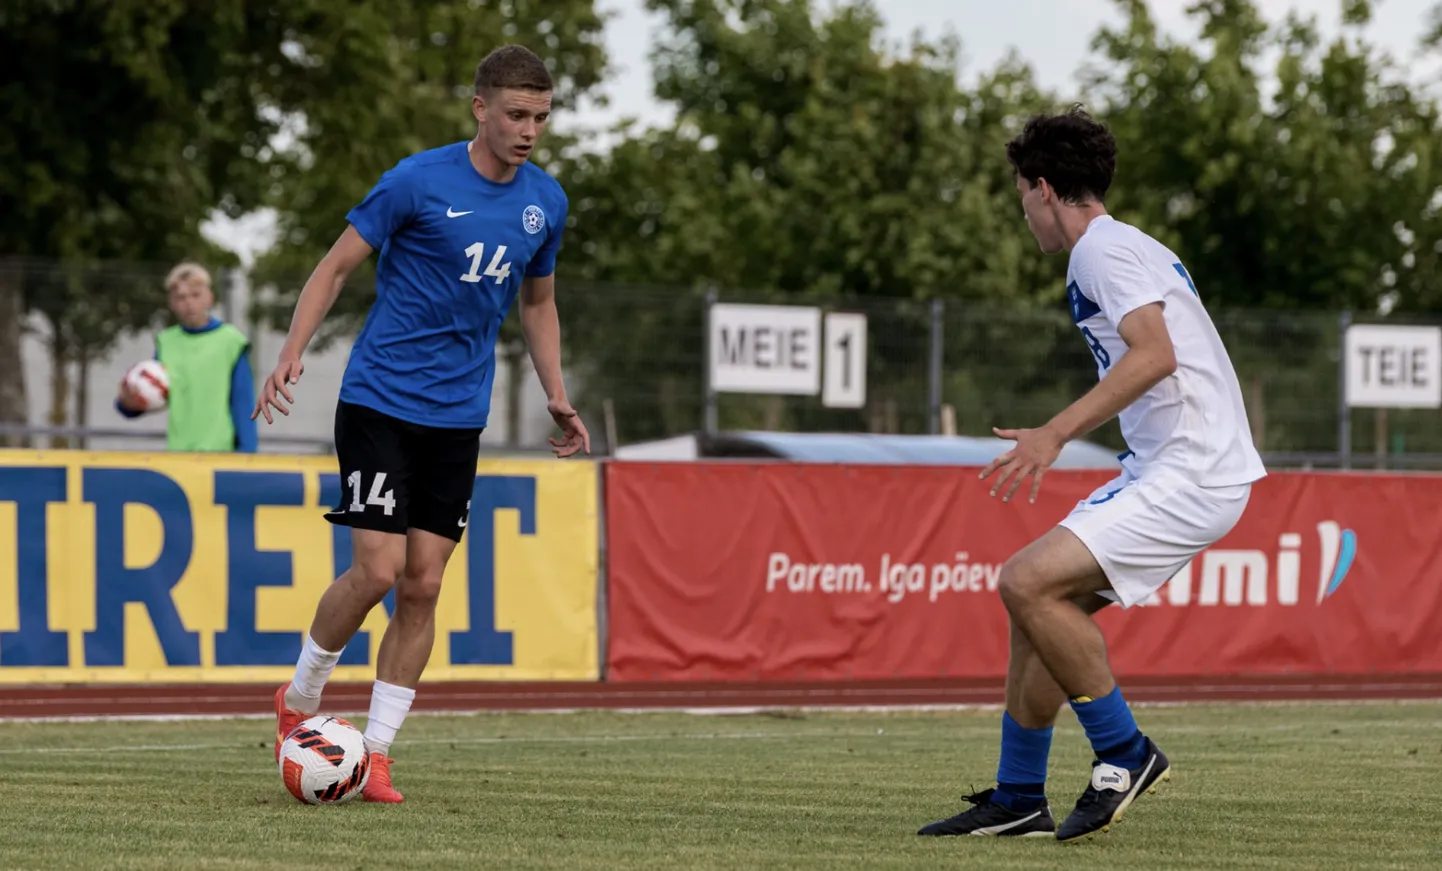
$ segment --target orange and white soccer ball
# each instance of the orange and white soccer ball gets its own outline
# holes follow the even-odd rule
[[[164,409],[168,403],[169,379],[165,368],[158,360],[148,359],[133,366],[127,371],[124,377],[127,387],[143,401],[145,413]]]
[[[370,762],[362,733],[346,720],[324,715],[317,715],[303,721],[284,739],[280,754],[280,770],[285,787],[299,801],[310,804],[341,804],[359,796],[369,778]]]

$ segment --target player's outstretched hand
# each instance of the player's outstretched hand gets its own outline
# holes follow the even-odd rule
[[[548,411],[557,425],[562,431],[563,437],[549,439],[553,453],[562,458],[571,456],[582,450],[590,455],[590,443],[589,434],[578,414],[567,400],[553,400],[548,403]]]
[[[303,363],[298,359],[286,361],[281,361],[264,383],[256,407],[251,416],[252,421],[262,414],[270,425],[273,421],[271,407],[288,417],[289,409],[278,400],[277,395],[284,397],[287,403],[294,405],[294,399],[288,388],[298,382],[304,370]]]
[[[1039,492],[1044,473],[1058,458],[1064,442],[1049,428],[1043,428],[1007,430],[993,428],[994,433],[1000,438],[1013,440],[1017,443],[1014,448],[995,459],[983,469],[979,476],[983,481],[999,470],[1003,471],[989,492],[992,497],[1006,487],[1002,500],[1006,502],[1029,476],[1032,480],[1029,502],[1034,503]]]

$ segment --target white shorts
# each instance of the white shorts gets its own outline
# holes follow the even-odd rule
[[[1070,530],[1086,545],[1104,572],[1114,592],[1098,592],[1128,609],[1157,591],[1201,551],[1217,542],[1237,524],[1249,500],[1251,484],[1207,488],[1165,472],[1139,480],[1126,471],[1079,503],[1060,525]]]

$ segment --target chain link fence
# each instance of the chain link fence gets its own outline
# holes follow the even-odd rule
[[[1096,364],[1063,305],[1053,310],[1026,310],[990,304],[882,299],[816,301],[722,290],[714,293],[717,302],[800,304],[866,314],[868,324],[867,395],[863,409],[824,409],[817,397],[721,394],[715,398],[715,424],[719,430],[759,429],[810,432],[949,433],[984,436],[994,427],[1036,427],[1097,383]],[[1442,468],[1442,411],[1431,409],[1343,408],[1342,339],[1347,323],[1442,324],[1442,319],[1360,317],[1344,313],[1225,309],[1211,314],[1237,371],[1255,441],[1273,466],[1324,467]],[[706,423],[706,347],[708,294],[704,291],[569,285],[561,309],[570,367],[584,385],[580,398],[593,417],[609,404],[621,442],[633,442],[700,430]],[[1123,450],[1119,428],[1113,421],[1088,438]]]
[[[591,427],[598,450],[707,429],[812,432],[989,435],[993,426],[1026,427],[1040,424],[1096,383],[1095,363],[1063,305],[1040,309],[948,300],[799,298],[791,295],[712,288],[662,288],[569,281],[561,279],[558,294],[568,386]],[[1344,408],[1342,341],[1347,323],[1442,324],[1442,318],[1376,318],[1338,312],[1224,310],[1211,312],[1237,370],[1256,442],[1273,467],[1442,468],[1442,410]],[[166,321],[163,269],[111,266],[62,270],[47,263],[17,271],[13,264],[0,271],[0,294],[21,292],[30,313],[24,323],[0,326],[21,336],[31,395],[23,424],[12,413],[4,431],[13,437],[26,427],[115,429],[118,420],[100,419],[123,366],[149,353],[149,331]],[[867,391],[862,408],[824,408],[818,396],[708,394],[706,375],[709,302],[808,305],[867,316]],[[507,445],[521,450],[544,446],[544,398],[537,402],[514,311],[503,332],[492,427],[508,432]],[[252,295],[244,273],[217,271],[217,302],[254,340],[257,375],[268,373],[286,329],[291,302],[269,286]],[[359,277],[346,288],[351,314],[340,311],[327,328],[335,339],[307,359],[307,371],[325,371],[312,402],[328,408],[373,285]],[[286,437],[320,444],[330,437],[328,411],[318,413],[313,432],[292,429]],[[1115,421],[1088,436],[1090,440],[1123,450]],[[77,397],[98,396],[89,415],[54,410]],[[54,389],[56,353],[68,378],[63,390]],[[522,427],[523,411],[540,423]],[[125,297],[96,304],[106,294]]]

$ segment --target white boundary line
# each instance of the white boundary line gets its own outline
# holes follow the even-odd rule
[[[822,714],[942,714],[946,712],[1002,711],[1002,704],[982,704],[882,705],[734,705],[730,707],[670,708],[499,708],[411,711],[411,717],[496,717],[502,715],[622,714],[632,716],[645,714],[684,714],[693,717],[757,717],[761,715],[795,714],[799,718]],[[1362,699],[1240,699],[1231,702],[1212,699],[1182,702],[1129,702],[1132,708],[1180,708],[1213,707],[1268,708],[1354,707],[1392,707],[1396,705],[1442,705],[1442,699],[1407,699],[1368,698]],[[87,722],[180,722],[246,720],[272,720],[274,713],[259,714],[128,714],[82,715],[78,717],[0,717],[0,725],[51,724],[83,724]],[[359,709],[334,709],[326,714],[353,720],[366,717],[366,712]]]
[[[429,710],[411,711],[408,717],[483,717],[503,715],[553,715],[614,714],[631,716],[649,714],[681,714],[695,716],[734,716],[780,714],[958,712],[969,711],[1000,711],[1001,704],[960,704],[911,705],[837,706],[826,705],[808,706],[653,707],[617,708],[605,707],[454,710]],[[16,717],[0,717],[0,726],[33,723],[175,722],[274,719],[274,713],[211,714],[136,714]],[[368,712],[360,710],[330,710],[327,714],[348,719],[364,718]]]
[[[873,731],[800,729],[784,731],[635,735],[515,736],[421,738],[404,741],[409,746],[581,745],[710,741],[860,740],[891,737],[883,727]],[[252,738],[241,741],[187,744],[142,744],[105,746],[19,747],[0,747],[0,757],[11,756],[192,752],[203,750],[256,750],[257,744]],[[1265,724],[1230,723],[1190,726],[1165,726],[1157,733],[1164,736],[1186,734],[1215,736],[1297,732],[1329,728],[1325,723],[1291,721]],[[992,723],[949,726],[948,736],[996,737],[1000,727]],[[1390,720],[1356,720],[1342,724],[1350,730],[1387,728],[1396,724]],[[1067,732],[1079,731],[1073,723],[1058,724]],[[910,733],[901,733],[901,737],[925,737]]]
[[[889,714],[1000,711],[1003,706],[998,703],[944,703],[936,704],[834,705],[782,705],[675,707],[606,707],[425,710],[410,712],[410,717],[483,717],[501,715],[550,715],[595,714],[642,715],[647,714],[682,714],[694,716],[749,716],[790,713],[803,715],[859,713]],[[1242,707],[1405,706],[1442,704],[1442,699],[1405,699],[1368,698],[1364,699],[1200,700],[1191,701],[1129,702],[1132,708]],[[274,713],[192,714],[138,714],[16,717],[0,717],[0,726],[33,723],[177,722],[273,719]],[[352,719],[366,717],[364,710],[331,710],[328,714]]]
[[[548,745],[688,741],[820,739],[861,739],[884,734],[884,730],[863,732],[811,731],[791,732],[703,733],[672,735],[609,735],[428,738],[408,740],[407,744],[415,746],[440,745],[473,746],[505,744],[535,744]],[[224,743],[158,745],[154,744],[122,745],[103,747],[22,747],[0,748],[0,756],[69,754],[181,752],[192,752],[200,750],[250,750],[254,741]],[[987,727],[988,734],[996,730]],[[973,731],[981,732],[980,728],[973,727]]]

